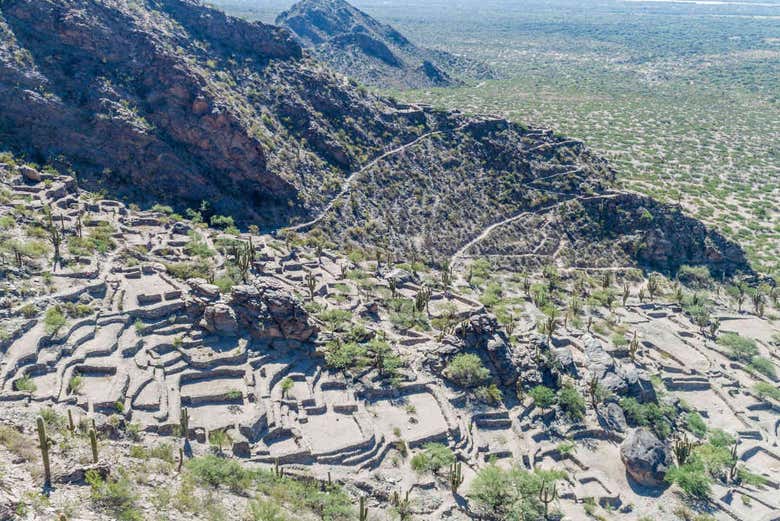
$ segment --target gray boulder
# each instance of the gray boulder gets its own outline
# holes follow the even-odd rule
[[[607,427],[611,430],[622,433],[628,430],[626,419],[622,409],[616,402],[608,402],[604,408],[603,414]]]
[[[259,280],[253,285],[238,285],[233,287],[229,303],[235,312],[239,327],[247,329],[254,338],[282,338],[300,341],[306,341],[318,330],[309,320],[308,314],[299,301],[290,293],[269,280]]]
[[[238,324],[234,310],[226,304],[222,303],[216,303],[205,308],[202,319],[199,325],[210,333],[228,336],[236,335],[238,331]]]
[[[664,479],[667,472],[672,467],[672,458],[668,447],[663,443],[648,429],[642,428],[633,431],[625,440],[621,446],[621,457],[627,472],[638,484],[649,487],[659,487],[664,485]]]

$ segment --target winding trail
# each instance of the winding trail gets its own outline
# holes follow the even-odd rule
[[[496,229],[531,215],[535,215],[549,211],[571,201],[579,201],[601,199],[607,199],[617,197],[621,193],[609,193],[596,196],[586,196],[574,197],[531,211],[525,211],[495,223],[486,228],[478,235],[455,252],[450,259],[450,266],[455,266],[458,260],[464,257],[468,250],[486,238]]]
[[[400,153],[424,140],[436,135],[455,132],[462,129],[462,126],[450,131],[444,131],[440,130],[426,133],[407,143],[378,156],[359,169],[350,174],[345,181],[341,191],[330,201],[314,219],[304,223],[284,228],[285,231],[305,231],[319,223],[332,208],[336,201],[351,192],[353,182],[355,178],[381,161],[390,156]]]

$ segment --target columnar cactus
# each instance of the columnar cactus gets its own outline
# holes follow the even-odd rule
[[[458,489],[464,480],[462,472],[462,464],[459,462],[451,464],[448,479],[452,493],[457,493]]]
[[[544,518],[545,520],[549,519],[549,505],[557,499],[557,485],[553,482],[551,486],[543,479],[539,492],[539,500],[544,506]]]
[[[98,457],[98,452],[97,437],[95,429],[90,429],[89,433],[92,455],[93,463],[97,463],[99,458]]]
[[[51,472],[50,465],[49,450],[51,443],[47,435],[46,426],[42,417],[37,417],[37,427],[44,471],[45,486],[51,485]]]
[[[187,407],[182,408],[180,421],[180,425],[181,435],[184,439],[188,439],[189,429],[189,415]]]
[[[71,409],[68,409],[67,414],[68,412],[68,420],[69,430],[72,432],[76,431],[75,430],[75,425]]]
[[[368,508],[366,505],[366,500],[364,495],[359,498],[359,521],[368,521]]]

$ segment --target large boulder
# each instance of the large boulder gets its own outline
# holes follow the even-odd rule
[[[642,428],[633,431],[625,440],[621,446],[621,457],[627,472],[638,484],[649,487],[658,487],[663,486],[666,473],[671,468],[672,460],[671,454],[667,446],[662,442],[648,429]]]
[[[629,364],[620,364],[607,352],[599,341],[591,336],[585,336],[583,341],[588,370],[590,374],[596,377],[602,387],[617,395],[635,397],[640,403],[655,402],[657,398],[651,381],[646,373]]]
[[[271,280],[261,280],[252,285],[239,285],[232,288],[231,295],[228,303],[235,312],[239,327],[246,329],[254,338],[280,338],[305,341],[317,332],[317,328],[309,320],[308,314],[299,301],[287,290]]]
[[[236,314],[231,307],[224,303],[215,303],[217,304],[207,306],[204,311],[202,320],[199,325],[210,333],[228,336],[232,336],[238,334],[238,323],[236,318]]]

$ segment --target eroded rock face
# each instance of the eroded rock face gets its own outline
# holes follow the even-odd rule
[[[224,303],[218,303],[206,307],[203,314],[203,318],[200,322],[199,325],[211,333],[229,336],[237,334],[238,330],[238,324],[235,313],[231,307]]]
[[[639,402],[655,402],[657,398],[651,381],[646,373],[631,365],[626,365],[619,363],[606,351],[598,340],[590,336],[585,336],[584,341],[585,354],[588,361],[588,371],[595,376],[603,387],[616,395],[629,396],[636,398]]]
[[[286,291],[269,281],[262,281],[252,285],[244,285],[234,286],[228,303],[235,312],[238,326],[247,330],[251,335],[258,338],[282,338],[302,341],[306,341],[317,332],[317,327],[310,323],[308,315],[298,300]]]
[[[661,442],[652,432],[644,428],[639,428],[630,433],[621,446],[621,458],[629,475],[638,483],[644,486],[653,487],[663,486],[666,473],[672,465],[671,453],[666,445]]]

